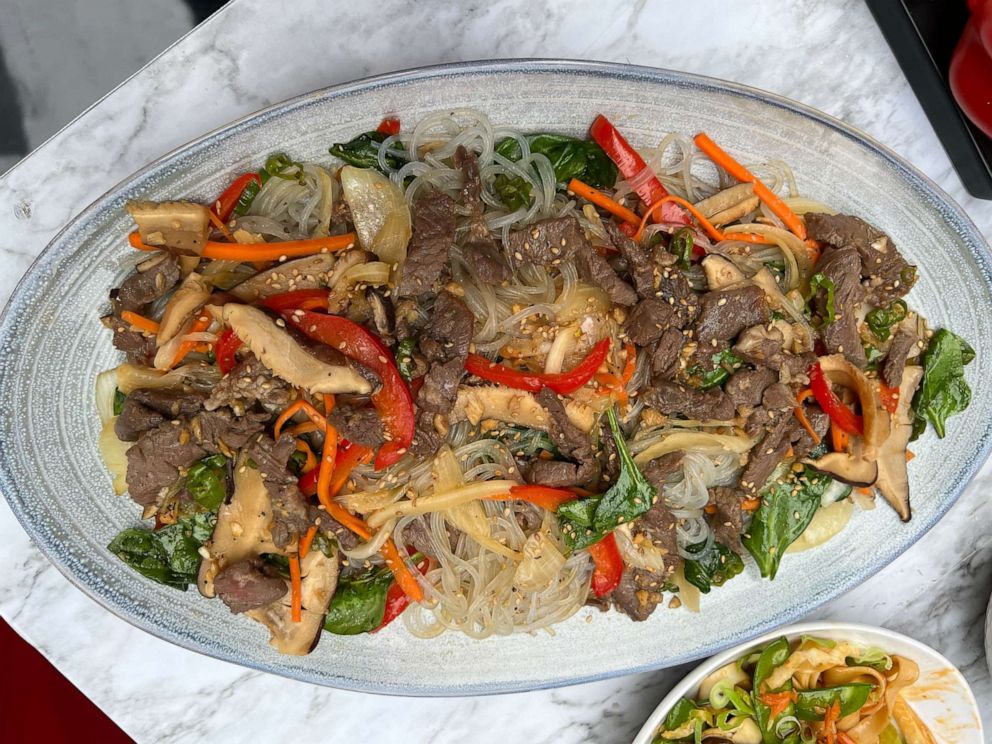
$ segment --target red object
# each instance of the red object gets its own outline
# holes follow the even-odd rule
[[[615,163],[621,173],[646,206],[651,206],[669,194],[642,158],[607,118],[601,114],[596,117],[590,128],[591,137]],[[689,217],[676,203],[666,203],[661,208],[661,222],[691,225]]]
[[[880,401],[882,405],[890,414],[894,414],[899,402],[899,387],[888,387],[884,382],[880,382]]]
[[[250,183],[254,182],[261,186],[261,177],[256,173],[245,173],[237,178],[218,198],[214,203],[212,210],[219,219],[223,222],[227,222],[234,210],[245,189]]]
[[[344,473],[345,480],[355,466],[370,459],[371,451],[366,447],[353,443],[346,439],[340,438],[336,454],[333,479],[340,473]],[[298,487],[303,494],[308,497],[316,495],[320,468],[316,467],[301,476],[298,480]],[[337,495],[332,490],[331,496]]]
[[[303,289],[270,296],[261,300],[264,306],[274,311],[279,312],[292,309],[315,309],[319,307],[327,310],[329,289]]]
[[[415,424],[414,409],[411,391],[396,368],[392,354],[379,338],[362,326],[342,317],[298,309],[285,309],[281,312],[287,322],[291,323],[307,336],[331,347],[372,370],[382,382],[381,388],[372,395],[372,403],[378,412],[387,435],[387,440],[376,455],[375,466],[377,470],[393,464],[406,453],[413,439]]]
[[[566,395],[576,391],[590,380],[604,361],[609,350],[610,343],[609,339],[604,339],[597,343],[585,358],[569,372],[553,374],[522,372],[503,365],[492,362],[481,355],[470,354],[466,361],[465,368],[469,373],[486,380],[498,383],[511,388],[537,392],[546,387],[561,395]]]
[[[298,480],[298,486],[303,495],[309,497],[316,495],[317,491],[317,483],[319,475],[319,467],[315,467],[301,476]]]
[[[863,420],[861,416],[856,414],[841,401],[833,391],[821,368],[820,364],[816,361],[807,372],[810,379],[810,388],[820,407],[841,430],[852,435],[863,435]]]
[[[988,136],[992,138],[992,3],[987,0],[970,0],[969,5],[972,13],[952,57],[949,72],[949,83],[955,99],[968,118]]]
[[[518,485],[510,488],[510,498],[529,502],[554,513],[562,503],[573,500],[579,495],[570,490],[538,485]]]
[[[390,136],[399,134],[400,130],[400,120],[396,117],[384,117],[376,130],[379,134],[383,134]]]
[[[381,625],[369,632],[375,633],[385,627],[399,616],[406,608],[410,602],[410,598],[403,590],[395,580],[391,585],[387,593],[383,620]],[[431,562],[429,558],[425,557],[415,566],[422,575],[426,575],[431,566]]]
[[[759,695],[760,701],[769,707],[769,718],[772,719],[777,717],[787,710],[789,705],[798,701],[798,697],[794,690],[778,692],[766,692]]]
[[[607,595],[619,585],[622,575],[624,566],[613,534],[609,533],[601,540],[588,548],[595,565],[591,585],[592,590],[596,597],[601,597]]]
[[[37,651],[4,622],[0,619],[0,653],[3,659],[0,689],[0,738],[7,742],[37,742],[47,744],[77,744],[81,742],[99,742],[103,744],[130,744],[132,740],[65,678]]]
[[[243,342],[231,329],[226,329],[221,335],[214,346],[214,352],[218,366],[223,375],[228,375],[237,364],[236,355],[237,350],[242,346]]]

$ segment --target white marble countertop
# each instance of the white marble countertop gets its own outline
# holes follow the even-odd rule
[[[380,0],[376,3],[272,2],[236,0],[103,99],[0,179],[0,302],[5,302],[20,275],[63,224],[104,191],[147,162],[190,139],[260,107],[309,90],[378,73],[438,62],[507,57],[554,57],[609,60],[685,70],[754,85],[814,106],[869,132],[923,170],[961,203],[986,236],[992,239],[992,205],[967,196],[864,4],[859,0],[697,0],[674,11],[672,2],[605,0],[595,2],[496,0],[485,4],[452,0]],[[341,741],[517,742],[628,741],[680,673],[676,669],[555,690],[482,698],[411,700],[329,690],[253,672],[177,648],[130,627],[76,590],[33,546],[3,502],[0,516],[0,614],[133,737],[141,742],[270,740],[311,739]],[[815,616],[884,625],[929,643],[959,665],[985,707],[985,726],[992,732],[992,688],[982,648],[982,618],[992,585],[992,503],[987,497],[992,471],[988,466],[941,523],[895,563],[857,589],[818,611]]]

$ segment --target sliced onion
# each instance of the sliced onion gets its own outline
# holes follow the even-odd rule
[[[688,432],[675,432],[665,435],[661,441],[651,445],[634,456],[635,463],[642,465],[664,455],[677,450],[710,450],[717,449],[742,454],[750,450],[756,440],[743,436],[723,435],[704,432]]]
[[[817,510],[809,524],[800,537],[787,548],[786,553],[798,553],[819,546],[833,538],[845,528],[850,519],[853,512],[853,503],[847,499],[843,499]]]
[[[523,557],[515,572],[513,580],[514,586],[525,591],[533,591],[549,585],[556,581],[565,562],[565,558],[543,529],[528,537],[523,548]]]
[[[112,417],[103,424],[99,440],[99,449],[102,459],[113,477],[113,489],[118,496],[124,494],[128,488],[126,480],[127,472],[127,451],[132,445],[119,439],[116,434],[114,428],[117,417]]]
[[[388,538],[392,535],[397,520],[390,520],[377,531],[369,541],[359,544],[350,550],[345,548],[339,544],[339,548],[344,555],[351,559],[364,560],[378,554]]]
[[[117,369],[110,369],[97,374],[95,385],[95,395],[96,407],[102,424],[104,425],[114,417],[114,401],[118,383]]]
[[[612,306],[608,296],[602,289],[579,281],[569,301],[556,313],[556,318],[559,323],[570,323],[585,315],[607,313]]]
[[[546,374],[561,373],[564,362],[566,356],[576,344],[576,329],[574,326],[558,327],[555,338],[548,353],[545,363],[544,371]]]
[[[345,199],[349,207],[361,247],[375,253],[390,266],[402,264],[405,259],[407,246],[412,233],[410,209],[401,190],[388,179],[376,170],[345,166],[341,169],[340,177]]]
[[[466,502],[509,493],[510,488],[519,484],[515,481],[507,480],[495,480],[485,482],[469,484],[443,493],[419,498],[414,501],[408,500],[398,502],[372,514],[368,521],[370,527],[376,528],[393,518],[446,510]]]
[[[684,564],[680,563],[675,572],[674,576],[674,580],[679,589],[679,595],[681,603],[690,611],[696,613],[700,612],[700,604],[701,594],[698,588],[687,581],[684,574]]]
[[[382,285],[389,283],[390,269],[390,264],[380,261],[375,261],[351,266],[342,274],[339,282],[334,285],[335,290],[339,290],[343,287],[348,288],[356,284]]]

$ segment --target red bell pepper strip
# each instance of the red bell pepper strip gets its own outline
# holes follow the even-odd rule
[[[400,121],[398,117],[384,117],[376,130],[378,133],[390,136],[399,134],[400,130]]]
[[[234,180],[231,184],[218,198],[214,203],[212,210],[217,217],[223,222],[228,222],[244,191],[250,183],[257,183],[260,187],[262,183],[260,176],[256,173],[245,173]]]
[[[620,172],[641,199],[645,206],[651,206],[669,194],[664,187],[639,154],[606,117],[601,114],[596,117],[590,128],[590,136],[606,153],[617,166]],[[690,218],[676,203],[665,203],[660,210],[660,222],[691,225]]]
[[[409,449],[414,435],[415,421],[413,401],[411,391],[397,369],[391,353],[378,337],[362,326],[342,317],[298,309],[283,309],[281,313],[287,322],[292,324],[309,337],[335,349],[373,371],[381,381],[381,387],[371,398],[385,429],[386,441],[376,455],[375,469],[382,469],[397,462]]]
[[[481,355],[469,354],[464,368],[472,375],[516,389],[525,390],[535,393],[546,387],[561,395],[566,395],[576,391],[590,380],[602,364],[609,350],[610,343],[609,339],[603,339],[597,343],[585,358],[569,372],[550,374],[543,373],[523,372],[491,361]]]
[[[316,495],[317,491],[317,484],[319,473],[319,468],[314,468],[298,478],[298,486],[303,495],[309,497]]]
[[[368,632],[376,633],[385,627],[402,614],[410,602],[410,598],[403,590],[395,580],[387,591],[383,621],[379,626]],[[431,568],[431,558],[425,557],[415,565],[417,569],[424,576]]]
[[[573,500],[579,495],[570,490],[539,485],[518,485],[510,488],[510,498],[525,501],[550,511],[555,512],[562,503]]]
[[[863,418],[856,414],[841,401],[833,391],[821,368],[820,364],[816,361],[810,368],[807,373],[810,379],[810,388],[819,405],[834,423],[843,431],[852,435],[863,435]]]
[[[595,565],[591,586],[593,593],[598,597],[602,597],[610,593],[619,585],[622,575],[624,566],[613,534],[609,533],[601,540],[588,548]]]
[[[262,304],[273,311],[280,312],[291,309],[311,309],[320,308],[327,309],[328,303],[329,289],[303,289],[270,296],[261,300]]]
[[[243,343],[232,329],[226,329],[221,335],[214,346],[214,352],[218,366],[222,374],[226,375],[232,371],[237,364],[236,353]]]

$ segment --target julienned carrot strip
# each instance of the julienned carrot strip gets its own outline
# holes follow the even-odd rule
[[[311,421],[305,421],[294,426],[286,431],[295,437],[314,432],[323,430],[321,427]]]
[[[686,200],[676,196],[669,195],[659,200],[650,206],[641,220],[634,239],[639,240],[644,229],[654,212],[666,203],[673,202],[679,204],[692,214],[710,238],[717,242],[730,239],[753,243],[766,244],[773,243],[762,236],[751,233],[734,233],[730,235],[723,233],[710,222],[696,207]]]
[[[289,566],[291,581],[291,617],[293,622],[301,622],[302,616],[302,602],[301,579],[300,559],[299,555],[294,555],[289,557]]]
[[[274,428],[274,432],[277,439],[280,435],[283,427],[297,412],[302,411],[306,413],[314,424],[321,430],[326,429],[327,425],[326,419],[317,409],[304,399],[299,398],[289,405],[277,419]]]
[[[189,353],[197,349],[198,342],[192,341],[182,341],[175,355],[169,368],[175,368],[185,357]],[[200,333],[206,330],[212,324],[212,319],[209,314],[203,313],[196,317],[187,333]]]
[[[336,467],[329,486],[329,492],[332,497],[336,496],[344,486],[354,468],[358,465],[370,462],[374,455],[374,451],[366,447],[349,442],[347,451],[342,449],[341,454],[336,462]]]
[[[625,343],[625,365],[621,377],[621,384],[625,387],[632,378],[636,369],[637,355],[636,348],[631,342]]]
[[[815,445],[819,445],[822,439],[812,426],[805,414],[803,407],[803,401],[807,398],[813,395],[812,390],[806,387],[797,397],[797,405],[794,409],[794,414],[796,418],[803,427],[810,435]]]
[[[300,542],[299,547],[299,555],[301,560],[306,557],[310,550],[317,531],[317,526],[315,525],[310,527]]]
[[[602,208],[623,220],[635,226],[640,224],[640,219],[636,213],[594,188],[583,182],[572,178],[567,187],[568,191]]]
[[[843,452],[847,450],[849,439],[848,434],[841,429],[837,424],[831,421],[830,429],[832,446],[834,451],[839,452]]]
[[[226,238],[232,243],[236,242],[235,238],[223,221],[215,214],[213,210],[209,210],[208,215],[211,221],[214,225],[221,233]]]
[[[735,160],[704,133],[700,132],[694,139],[696,145],[715,163],[724,169],[733,177],[739,181],[753,183],[755,193],[790,230],[801,239],[805,240],[807,236],[805,226],[796,214],[775,194],[756,177],[742,165]]]
[[[389,537],[382,548],[381,553],[384,558],[386,565],[393,573],[397,583],[411,600],[419,602],[423,600],[423,590],[401,557],[393,539]]]
[[[296,450],[305,453],[306,459],[302,472],[305,473],[313,469],[317,464],[316,458],[312,450],[307,442],[299,438],[296,443]]]
[[[307,256],[351,248],[355,245],[357,238],[353,232],[341,235],[303,240],[258,244],[244,244],[209,241],[205,243],[201,258],[241,261],[276,261],[284,259]],[[159,248],[145,245],[137,232],[131,232],[128,237],[130,245],[139,250],[151,251]]]
[[[141,315],[135,312],[129,311],[123,311],[120,318],[137,330],[152,334],[157,334],[160,326],[158,322]]]

